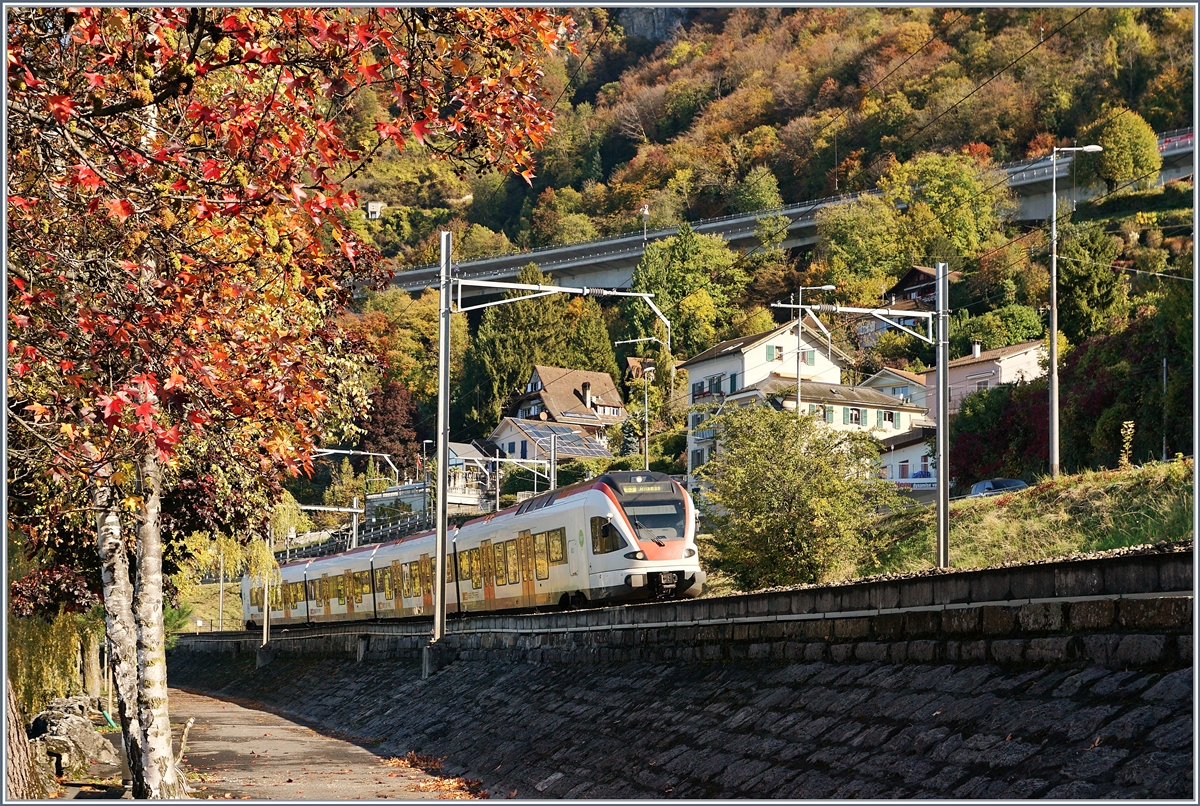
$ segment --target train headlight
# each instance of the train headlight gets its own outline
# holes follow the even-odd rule
[[[694,557],[697,553],[695,548],[690,548],[690,547],[684,550],[683,556],[686,558]]]
[[[640,550],[632,552],[626,553],[624,556],[629,559],[638,560],[646,560],[646,556],[644,552]]]

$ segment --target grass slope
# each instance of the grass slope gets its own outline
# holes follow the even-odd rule
[[[203,619],[204,625],[201,630],[217,629],[219,612],[219,585],[214,583],[197,586],[196,592],[190,597],[188,603],[192,605],[191,623],[184,632],[193,632],[195,619]],[[240,591],[240,580],[225,583],[224,604],[224,626],[226,630],[239,629],[243,626],[242,615],[242,605]]]
[[[1190,539],[1193,533],[1193,460],[1183,459],[1122,470],[1087,471],[1081,474],[1060,477],[1057,481],[1045,480],[1026,491],[1013,494],[952,502],[950,518],[950,560],[953,568],[980,567],[1130,546]],[[931,507],[904,512],[887,519],[872,540],[872,554],[854,570],[855,577],[884,573],[906,573],[934,567],[937,511]]]

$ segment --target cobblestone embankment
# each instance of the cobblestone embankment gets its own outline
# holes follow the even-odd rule
[[[357,739],[385,756],[413,751],[446,758],[445,773],[480,778],[495,796],[605,798],[805,798],[933,797],[948,798],[1192,798],[1192,669],[1123,670],[1087,665],[1083,661],[1032,668],[993,665],[763,660],[705,663],[594,662],[583,666],[459,660],[423,681],[417,661],[284,656],[257,670],[252,654],[174,651],[168,661],[171,685],[251,701]]]

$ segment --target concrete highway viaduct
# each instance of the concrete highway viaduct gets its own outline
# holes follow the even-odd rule
[[[627,288],[647,243],[675,235],[675,228],[650,231],[644,241],[641,231],[570,245],[546,247],[497,257],[462,262],[457,268],[462,278],[496,280],[513,279],[523,265],[534,262],[561,285],[619,288]],[[816,218],[821,208],[850,201],[857,195],[844,195],[790,205],[779,209],[691,222],[695,232],[722,235],[734,249],[747,250],[760,245],[755,232],[758,219],[765,215],[786,215],[791,221],[783,246],[789,249],[809,247],[817,243]],[[1000,165],[1020,204],[1015,218],[1020,221],[1044,221],[1050,216],[1051,170],[1049,157]],[[1193,174],[1194,134],[1190,128],[1165,133],[1158,138],[1163,164],[1158,180],[1162,183]],[[1058,187],[1060,198],[1081,200],[1101,194],[1103,187],[1072,187],[1070,153],[1057,160]],[[401,272],[394,278],[393,285],[414,293],[437,285],[438,266],[430,265]],[[463,288],[462,298],[496,295],[491,289]]]

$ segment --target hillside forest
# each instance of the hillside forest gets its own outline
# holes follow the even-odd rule
[[[536,154],[535,176],[462,173],[418,147],[380,152],[352,182],[362,201],[384,202],[380,218],[353,222],[400,271],[438,260],[438,231],[452,231],[456,262],[634,231],[679,226],[677,236],[651,242],[627,286],[652,293],[673,324],[673,356],[651,344],[613,349],[615,341],[663,334],[645,306],[551,296],[453,317],[452,440],[487,437],[534,363],[610,372],[628,398],[631,422],[613,438],[614,453],[634,452],[642,427],[642,381],[623,378],[626,355],[645,355],[673,365],[725,338],[761,332],[783,319],[768,306],[787,299],[797,285],[837,285],[822,301],[871,306],[910,266],[945,262],[963,278],[952,286],[952,358],[967,354],[976,340],[986,350],[1048,337],[1049,221],[1018,222],[998,164],[1047,156],[1051,148],[1099,141],[1106,151],[1078,156],[1071,181],[1100,191],[1093,200],[1058,209],[1063,465],[1070,470],[1114,465],[1121,450],[1121,424],[1133,419],[1132,457],[1141,462],[1167,452],[1187,452],[1191,441],[1192,181],[1159,185],[1155,134],[1192,125],[1191,9],[727,9],[575,10],[578,49],[548,64],[545,85],[556,110],[555,132]],[[382,359],[373,413],[358,447],[400,455],[413,475],[421,441],[435,434],[437,292],[412,295],[395,289],[365,295],[348,323]],[[975,394],[953,425],[952,467],[960,481],[997,475],[1031,478],[1047,469],[1047,393],[1044,380]],[[686,373],[659,373],[650,390],[652,457],[659,470],[684,473]],[[920,372],[932,363],[932,347],[893,332],[864,348],[850,323],[834,319],[835,342],[855,360],[843,381],[855,384],[886,365]],[[773,208],[842,194],[846,201],[821,211],[815,249],[780,250],[782,225]],[[759,210],[759,246],[743,252],[688,228],[688,221]],[[364,136],[387,109],[368,92],[357,98],[353,117]],[[293,486],[298,498],[314,499],[330,480],[319,467],[315,479]],[[534,253],[521,279],[544,281]]]

